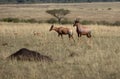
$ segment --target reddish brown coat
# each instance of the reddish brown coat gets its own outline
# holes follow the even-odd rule
[[[89,38],[91,38],[91,29],[83,26],[81,25],[80,25],[79,21],[74,21],[76,22],[72,25],[75,26],[76,26],[76,30],[78,37],[82,37],[80,36],[85,35]]]
[[[52,25],[49,30],[50,31],[54,30],[55,31],[59,34],[57,35],[62,37],[60,38],[63,38],[63,35],[68,35],[69,39],[72,38],[74,40],[73,36],[73,32],[70,28],[60,27],[54,27],[54,25]]]

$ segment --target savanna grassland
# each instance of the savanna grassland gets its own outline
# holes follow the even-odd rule
[[[72,25],[67,25],[64,27],[68,27],[74,30],[74,37],[76,41],[75,43],[71,40],[70,42],[67,36],[66,37],[65,35],[63,40],[58,37],[57,38],[57,33],[53,32],[49,32],[50,24],[38,24],[20,23],[14,24],[16,23],[0,23],[0,74],[0,78],[3,79],[10,79],[8,78],[15,79],[28,79],[26,78],[33,79],[119,79],[120,77],[120,49],[119,50],[120,44],[119,45],[120,39],[120,27],[113,27],[105,26],[91,25],[87,26],[89,27],[93,30],[92,35],[93,33],[93,37],[90,40],[83,36],[79,41],[75,32],[75,28],[72,27]],[[40,52],[42,54],[50,56],[53,60],[53,62],[52,63],[44,62],[30,62],[26,61],[22,62],[23,61],[16,62],[18,61],[9,61],[4,59],[21,48],[26,48]],[[34,35],[34,33],[39,33],[38,35]],[[59,26],[61,25],[57,25],[55,26]]]
[[[31,19],[31,18],[39,20],[47,20],[51,18],[52,18],[54,17],[46,13],[46,10],[57,9],[61,9],[61,8],[70,10],[70,14],[69,14],[64,17],[72,21],[76,18],[81,18],[82,20],[99,21],[105,21],[103,20],[111,22],[119,21],[120,19],[120,2],[109,2],[105,3],[101,2],[99,3],[66,3],[68,4],[64,3],[60,4],[61,3],[57,4],[56,3],[46,4],[8,4],[0,5],[0,18],[7,18],[9,17],[14,18],[27,19]]]
[[[74,40],[70,40],[69,41],[68,36],[64,36],[64,40],[59,37],[58,37],[56,32],[52,31],[53,32],[49,32],[49,27],[50,29],[51,24],[43,23],[37,24],[39,23],[14,23],[0,22],[0,79],[119,79],[120,77],[120,27],[118,26],[114,26],[92,25],[86,25],[86,27],[88,27],[92,29],[92,35],[93,35],[91,39],[86,38],[88,37],[82,36],[78,41],[77,35],[75,29],[72,24],[64,25],[55,24],[55,26],[62,26],[67,27],[72,29],[74,33],[75,42],[72,41]],[[109,3],[106,5],[108,3],[89,3],[90,5],[83,5],[88,3],[80,3],[82,4],[64,4],[65,8],[69,8],[72,12],[68,15],[66,17],[72,20],[78,16],[76,15],[80,13],[80,17],[85,17],[82,19],[84,19],[88,18],[88,19],[101,20],[101,19],[111,21],[116,21],[120,20],[119,15],[120,10],[119,7],[118,3]],[[61,8],[63,4],[46,4],[22,4],[18,5],[12,4],[14,5],[8,4],[10,5],[0,5],[0,17],[4,18],[5,17],[32,18],[41,19],[48,19],[52,17],[44,12],[47,9]],[[22,48],[26,48],[37,51],[44,55],[50,56],[53,60],[53,62],[37,62],[31,61],[33,62],[25,61],[9,61],[5,58]],[[97,12],[91,16],[92,12]],[[102,14],[98,17],[98,13]],[[111,8],[111,11],[106,9]],[[87,16],[87,15],[91,17],[89,19]],[[69,6],[74,5],[74,7]],[[84,12],[84,10],[89,12]],[[106,18],[104,18],[108,16],[110,17]],[[88,10],[88,9],[92,9],[93,10]],[[104,5],[104,7],[102,6],[100,5]],[[81,16],[82,14],[83,12],[83,16]],[[47,6],[47,8],[44,7]],[[97,10],[94,9],[97,8]],[[80,5],[81,7],[78,6]],[[96,11],[91,11],[94,10]]]

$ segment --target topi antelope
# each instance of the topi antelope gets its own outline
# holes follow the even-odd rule
[[[75,20],[74,25],[73,23],[73,27],[76,26],[76,30],[78,37],[82,37],[80,36],[85,35],[89,38],[91,38],[91,29],[90,29],[86,27],[81,26],[78,20]]]
[[[62,39],[63,37],[63,35],[68,35],[69,39],[71,39],[71,38],[75,41],[73,37],[73,32],[70,28],[60,27],[54,27],[54,25],[52,25],[49,30],[50,31],[54,30],[55,31],[58,33],[58,38],[60,35]]]

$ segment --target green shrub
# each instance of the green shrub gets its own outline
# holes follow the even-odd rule
[[[51,24],[55,23],[59,23],[58,22],[56,19],[52,18],[46,21],[46,22]],[[61,22],[61,24],[72,24],[74,22],[72,22],[67,19],[63,19]]]
[[[30,23],[42,23],[42,21],[41,20],[29,19],[23,19],[19,22]]]
[[[100,21],[96,22],[98,25],[113,25],[109,22],[105,21]]]
[[[94,21],[84,20],[79,22],[84,25],[92,24],[96,24],[95,23]]]
[[[59,22],[54,18],[52,18],[48,20],[44,21],[33,19],[24,19],[14,18],[8,17],[10,18],[4,18],[0,19],[0,21],[5,22],[10,22],[17,23],[21,22],[26,23],[43,23],[43,22],[52,24],[57,23]],[[83,20],[79,22],[84,25],[94,24],[103,25],[116,26],[120,26],[120,21],[117,21],[113,23],[105,21],[96,21],[98,22],[87,20]],[[66,18],[62,20],[61,23],[62,24],[73,24],[74,21],[72,21],[68,19],[66,19]]]
[[[73,24],[73,22],[67,19],[65,19],[61,21],[61,24]]]
[[[115,26],[120,26],[120,21],[117,21],[112,24]]]
[[[37,23],[38,21],[34,19],[28,19],[26,20],[25,21],[25,22],[30,23]]]
[[[12,22],[16,23],[20,22],[29,23],[42,23],[42,21],[40,19],[39,21],[35,19],[25,19],[13,18],[4,18],[0,20],[0,21],[5,22]]]
[[[46,21],[46,22],[51,24],[55,23],[59,23],[58,22],[56,19],[52,18]]]
[[[20,20],[17,18],[12,18],[8,17],[10,18],[4,18],[0,20],[6,22],[11,22],[18,23]]]

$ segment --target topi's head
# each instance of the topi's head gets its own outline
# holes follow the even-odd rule
[[[75,20],[73,26],[73,27],[77,26],[77,25],[79,22],[79,20]]]

